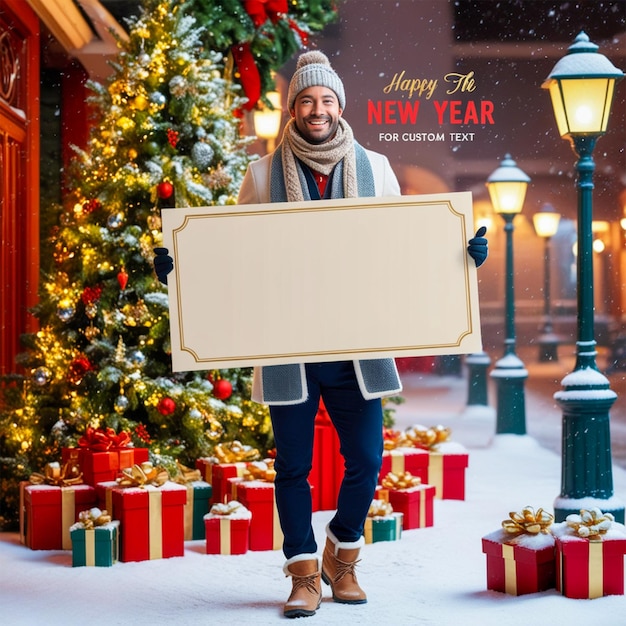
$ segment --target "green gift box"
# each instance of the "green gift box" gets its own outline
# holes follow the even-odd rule
[[[384,516],[367,517],[365,521],[364,531],[365,544],[383,541],[395,541],[401,538],[403,523],[403,513],[394,513]]]
[[[89,529],[86,529],[79,523],[70,528],[70,534],[72,546],[72,567],[89,566],[109,567],[118,561],[119,553],[119,521],[115,520],[106,524]]]
[[[187,502],[185,506],[184,537],[185,541],[192,540],[204,540],[206,536],[204,517],[209,511],[211,506],[210,502],[213,491],[212,485],[202,480],[188,482],[185,485],[187,489]]]

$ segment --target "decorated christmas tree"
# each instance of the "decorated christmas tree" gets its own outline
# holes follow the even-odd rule
[[[308,37],[337,17],[334,0],[143,0],[141,14],[128,22],[129,39],[121,43],[112,76],[105,85],[91,83],[91,104],[96,118],[87,147],[79,151],[66,176],[67,189],[62,207],[42,206],[42,224],[55,224],[42,242],[42,277],[37,315],[40,331],[24,338],[25,351],[20,358],[20,372],[4,379],[0,407],[0,529],[16,525],[18,483],[49,462],[61,459],[61,447],[74,446],[90,427],[129,433],[136,446],[149,446],[153,461],[175,472],[176,461],[191,466],[198,457],[211,455],[216,445],[237,440],[263,454],[273,445],[267,409],[250,401],[251,370],[241,369],[173,374],[171,369],[167,289],[156,280],[152,263],[154,247],[161,246],[161,208],[234,204],[250,157],[247,149],[253,139],[241,137],[241,116],[265,100],[265,93],[274,87],[273,73],[308,42]],[[208,272],[225,272],[228,267],[213,267]]]
[[[194,4],[166,0],[146,0],[141,15],[129,21],[129,40],[121,44],[113,75],[106,85],[93,84],[91,102],[97,118],[86,150],[78,150],[67,179],[69,186],[57,223],[43,249],[54,251],[40,288],[39,333],[24,338],[27,347],[20,364],[25,376],[13,376],[4,384],[4,405],[0,416],[3,511],[0,527],[6,526],[16,514],[17,482],[60,456],[62,447],[75,445],[89,427],[130,433],[135,445],[150,447],[153,461],[170,468],[210,454],[217,443],[236,440],[265,452],[271,445],[271,431],[266,407],[250,402],[251,371],[244,369],[172,374],[170,357],[167,289],[155,278],[152,264],[153,248],[161,245],[160,210],[165,207],[233,204],[250,158],[245,150],[250,141],[240,136],[240,113],[249,102],[235,74],[230,50],[235,41],[210,47],[211,39],[191,10]],[[220,4],[203,2],[205,10]],[[228,271],[223,267],[213,267],[210,272]]]

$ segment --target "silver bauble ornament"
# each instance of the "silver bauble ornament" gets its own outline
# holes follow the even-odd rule
[[[193,162],[198,169],[205,170],[209,168],[214,158],[214,150],[210,145],[204,142],[196,142],[192,148],[191,153]]]
[[[66,322],[70,321],[74,317],[75,309],[73,305],[70,302],[64,301],[58,304],[57,311],[57,315],[61,321]]]
[[[35,369],[32,374],[34,383],[38,386],[43,386],[47,384],[50,380],[51,376],[51,371],[47,368],[42,366]]]
[[[114,409],[118,414],[122,414],[129,406],[129,402],[128,398],[124,395],[119,395],[116,399],[114,405]]]
[[[139,350],[135,350],[129,354],[129,360],[132,365],[137,368],[141,367],[145,364],[146,358],[145,354]]]
[[[108,217],[107,222],[107,227],[111,230],[117,230],[123,225],[124,219],[123,215],[120,213],[113,213]]]

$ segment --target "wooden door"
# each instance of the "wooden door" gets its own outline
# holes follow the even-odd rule
[[[39,24],[25,0],[0,0],[0,375],[16,371],[15,356],[20,350],[20,335],[35,329],[35,321],[28,310],[36,303],[39,271],[39,114]]]

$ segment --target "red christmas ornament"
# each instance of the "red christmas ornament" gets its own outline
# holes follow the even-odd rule
[[[139,439],[144,443],[148,445],[153,442],[144,424],[139,423],[134,429],[134,433],[138,439]]]
[[[94,367],[86,356],[80,355],[73,360],[69,365],[67,379],[74,384],[80,384],[80,383],[86,374],[94,369]]]
[[[81,298],[84,304],[88,305],[92,304],[100,299],[103,288],[102,285],[97,285],[93,287],[88,286],[84,289],[82,295],[81,293]]]
[[[167,132],[167,136],[169,144],[174,148],[176,148],[179,137],[179,132],[168,128]]]
[[[84,202],[82,206],[83,213],[88,214],[93,212],[102,207],[101,202],[97,199],[91,199]]]
[[[160,199],[167,199],[171,197],[174,191],[173,185],[168,181],[164,181],[159,183],[157,187],[157,193]]]
[[[119,284],[121,290],[125,290],[126,287],[128,282],[128,275],[123,267],[117,275],[118,284]]]
[[[176,404],[172,399],[168,397],[163,397],[159,402],[157,406],[157,410],[164,416],[171,415],[176,409]]]
[[[228,380],[224,379],[220,379],[214,382],[213,394],[217,399],[224,400],[228,398],[232,395],[232,384]]]

